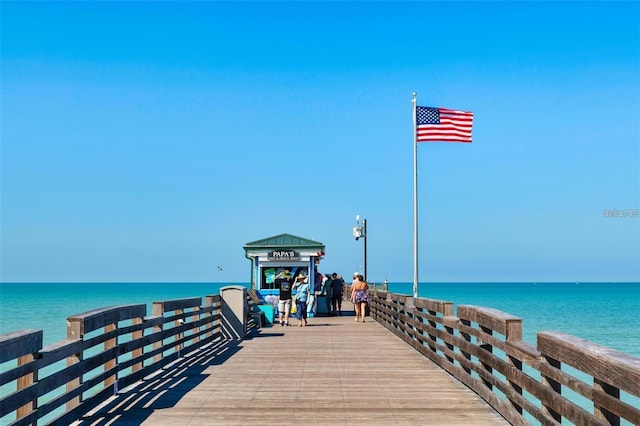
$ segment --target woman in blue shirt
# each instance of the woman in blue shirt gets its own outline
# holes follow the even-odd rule
[[[298,325],[302,327],[307,325],[307,303],[309,299],[310,293],[310,286],[306,276],[302,273],[297,276],[297,277],[292,289],[297,291],[296,292],[295,300],[296,304],[296,318],[300,321]]]

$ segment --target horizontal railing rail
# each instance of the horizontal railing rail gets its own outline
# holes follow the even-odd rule
[[[640,359],[567,334],[556,332],[537,332],[537,347],[522,341],[522,319],[503,312],[485,307],[464,305],[458,306],[454,315],[454,303],[371,290],[370,314],[376,320],[482,397],[513,425],[542,424],[561,424],[564,420],[579,425],[640,425]]]
[[[67,339],[43,348],[43,332],[39,330],[21,330],[0,336],[0,387],[3,391],[0,401],[0,423],[9,425],[70,424],[123,389],[153,374],[176,360],[213,343],[222,338],[222,299],[220,295],[205,296],[204,306],[200,297],[156,302],[152,303],[153,314],[148,317],[146,304],[127,305],[103,308],[72,316],[67,319]]]

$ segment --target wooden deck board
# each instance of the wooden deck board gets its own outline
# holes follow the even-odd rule
[[[251,338],[238,343],[236,347],[216,349],[223,352],[205,356],[180,375],[166,373],[145,384],[148,388],[156,388],[154,392],[143,391],[141,386],[127,390],[79,424],[117,424],[172,425],[284,425],[288,424],[325,425],[504,425],[509,424],[478,396],[380,325],[368,318],[364,324],[354,321],[353,313],[344,316],[310,318],[308,327],[283,327],[277,326],[262,328]],[[118,409],[108,410],[116,406],[116,400],[120,400]],[[234,353],[225,358],[225,352]]]

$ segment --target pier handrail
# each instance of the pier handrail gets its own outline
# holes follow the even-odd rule
[[[152,302],[153,315],[147,316],[146,304],[127,305],[103,308],[72,316],[67,319],[67,339],[44,347],[42,330],[21,330],[0,336],[0,363],[2,367],[0,386],[13,388],[12,392],[0,399],[0,418],[5,425],[35,425],[41,421],[46,424],[70,424],[118,392],[119,388],[125,388],[158,371],[184,356],[220,339],[222,332],[221,306],[223,301],[220,295],[205,296],[204,306],[200,297]]]
[[[622,420],[634,425],[640,424],[640,359],[564,333],[547,331],[537,332],[537,347],[522,341],[522,319],[491,308],[466,305],[458,306],[455,316],[453,302],[411,297],[371,289],[370,316],[478,394],[513,425],[527,425],[536,420],[542,424],[559,424],[565,419],[575,424],[604,425],[620,425]],[[592,409],[588,409],[565,397],[563,393],[574,393]]]

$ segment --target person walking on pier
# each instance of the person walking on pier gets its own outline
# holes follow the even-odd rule
[[[331,287],[332,282],[330,274],[325,274],[323,281],[323,286],[321,292],[325,297],[327,313],[331,317],[334,313],[332,310],[332,285]]]
[[[363,275],[358,274],[355,278],[351,287],[350,296],[351,301],[354,303],[356,319],[355,319],[356,323],[361,317],[363,324],[365,321],[366,305],[369,301],[368,290],[368,285],[364,279]]]
[[[332,304],[333,315],[342,315],[341,309],[342,305],[343,292],[344,288],[344,281],[341,276],[334,272],[332,275],[331,285],[332,289],[331,305]]]
[[[292,277],[289,270],[285,270],[276,275],[275,281],[275,285],[279,290],[278,308],[279,316],[279,322],[280,326],[289,326],[289,318],[291,310],[292,298],[292,285],[291,281]]]
[[[307,326],[307,302],[310,297],[310,285],[305,274],[302,273],[297,276],[295,283],[293,285],[293,289],[296,290],[296,294],[295,298],[296,304],[296,316],[299,321],[298,326]]]

